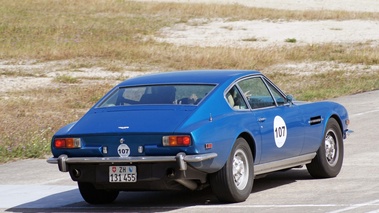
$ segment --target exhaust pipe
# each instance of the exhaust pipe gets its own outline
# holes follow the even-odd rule
[[[81,171],[77,169],[73,169],[72,172],[72,173],[75,178],[79,178],[81,175]]]
[[[196,190],[198,187],[196,182],[189,180],[179,179],[174,180],[187,188],[191,190]]]

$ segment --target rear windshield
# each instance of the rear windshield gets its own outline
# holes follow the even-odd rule
[[[154,85],[131,87],[126,87],[120,88],[108,96],[98,107],[107,107],[127,105],[134,105],[138,104],[151,105],[159,104],[192,105],[196,105],[213,89],[215,85],[184,85]]]

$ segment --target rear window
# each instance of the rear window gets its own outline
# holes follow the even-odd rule
[[[98,107],[107,107],[127,105],[135,105],[139,104],[148,105],[163,104],[174,105],[197,105],[208,93],[213,89],[215,85],[147,85],[149,86],[126,87],[120,88],[108,96]]]

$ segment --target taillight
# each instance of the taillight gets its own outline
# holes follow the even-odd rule
[[[163,139],[163,146],[190,146],[191,144],[191,137],[188,135],[173,135],[169,136],[164,136]]]
[[[54,144],[55,148],[80,148],[81,146],[81,139],[79,138],[55,138],[54,140]]]

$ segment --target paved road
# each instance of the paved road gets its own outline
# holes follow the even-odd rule
[[[351,119],[351,128],[355,131],[345,142],[345,159],[342,171],[338,177],[330,179],[311,179],[305,168],[286,171],[269,175],[265,178],[256,180],[252,194],[245,202],[234,204],[220,204],[210,191],[192,192],[188,193],[180,192],[122,192],[115,203],[110,205],[91,206],[84,202],[79,193],[75,183],[70,180],[67,173],[58,172],[56,165],[48,165],[45,160],[26,160],[0,165],[0,212],[126,212],[163,212],[167,211],[174,212],[208,212],[212,211],[225,212],[250,212],[255,211],[264,213],[269,212],[328,212],[332,213],[347,212],[379,212],[379,153],[378,149],[379,127],[379,90],[340,98],[333,100],[346,106],[349,111]]]

